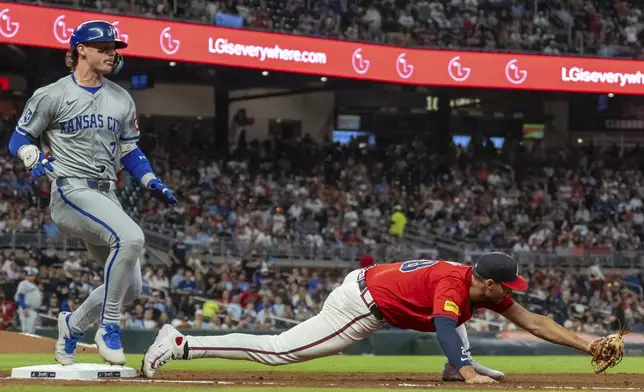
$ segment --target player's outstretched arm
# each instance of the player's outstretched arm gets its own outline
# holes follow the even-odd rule
[[[560,325],[550,318],[530,312],[519,304],[515,302],[512,306],[502,313],[504,317],[518,326],[538,337],[555,344],[571,347],[587,353],[591,355],[590,343]]]
[[[155,175],[151,166],[146,156],[138,147],[134,142],[121,143],[122,156],[120,160],[124,168],[128,173],[139,181],[143,186],[152,191],[154,196],[170,204],[175,204],[178,202],[172,191]]]
[[[174,194],[155,174],[148,159],[136,144],[139,139],[139,134],[138,121],[136,117],[136,105],[131,97],[127,95],[129,103],[129,107],[123,131],[119,138],[120,143],[119,147],[120,155],[119,159],[124,168],[131,176],[135,178],[145,187],[151,191],[154,197],[172,205],[177,204],[178,201]]]

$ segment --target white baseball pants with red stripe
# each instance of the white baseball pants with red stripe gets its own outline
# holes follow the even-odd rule
[[[367,294],[364,301],[359,290],[357,279],[362,269],[352,271],[346,276],[343,284],[330,293],[319,314],[278,335],[257,335],[233,333],[221,336],[186,336],[189,349],[188,359],[205,358],[203,357],[253,361],[269,365],[281,365],[305,361],[338,353],[355,342],[362,340],[375,331],[383,327],[384,323],[376,319],[370,312],[366,304],[373,300]]]

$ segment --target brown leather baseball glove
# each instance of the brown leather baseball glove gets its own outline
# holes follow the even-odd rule
[[[593,369],[596,374],[601,373],[608,369],[609,367],[613,367],[620,363],[624,354],[624,340],[623,336],[631,332],[625,325],[618,333],[609,335],[592,341],[590,347],[593,358],[591,362]]]

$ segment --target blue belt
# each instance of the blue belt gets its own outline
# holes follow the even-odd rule
[[[72,181],[85,184],[88,188],[101,191],[102,192],[110,192],[116,188],[114,182],[109,180],[81,179],[83,178],[73,178]],[[60,178],[56,180],[57,187],[60,187],[68,185],[73,185],[69,178]]]

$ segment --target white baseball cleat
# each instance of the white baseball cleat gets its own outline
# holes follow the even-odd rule
[[[120,332],[120,328],[118,324],[109,324],[100,326],[96,333],[95,340],[98,350],[99,355],[107,362],[113,365],[122,365],[126,363],[126,358],[121,343]]]
[[[77,344],[82,335],[83,334],[73,334],[69,328],[68,321],[71,314],[70,312],[61,312],[58,316],[58,321],[57,325],[58,331],[58,336],[55,347],[55,360],[63,365],[72,365],[75,361],[75,355]]]
[[[475,371],[480,375],[487,376],[497,381],[503,380],[505,376],[503,372],[489,368],[485,367],[475,360],[471,360],[472,365]]]
[[[473,367],[477,374],[486,376],[491,378],[497,381],[504,379],[505,375],[504,373],[496,370],[485,367],[475,360],[471,360],[472,367]],[[464,381],[464,378],[456,368],[452,366],[448,360],[445,365],[443,370],[442,377],[443,381]]]
[[[154,342],[148,349],[145,354],[142,364],[142,372],[146,377],[150,378],[154,376],[156,370],[171,360],[176,359],[187,359],[187,347],[186,338],[170,324],[166,324],[158,332]]]

